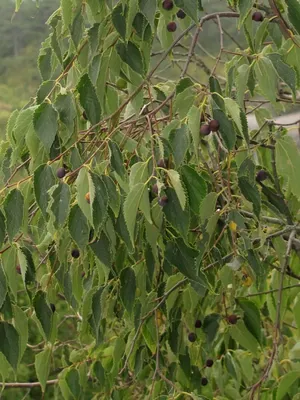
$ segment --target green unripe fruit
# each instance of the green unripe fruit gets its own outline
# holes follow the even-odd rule
[[[121,89],[125,89],[127,87],[127,83],[125,79],[121,78],[119,78],[116,83],[117,88]]]

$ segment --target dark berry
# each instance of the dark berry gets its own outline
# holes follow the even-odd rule
[[[165,159],[160,159],[159,161],[158,159],[157,166],[161,168],[166,168],[167,163]]]
[[[175,22],[173,20],[171,23],[170,21],[167,25],[167,30],[170,32],[175,32],[177,28],[177,26]]]
[[[268,178],[268,174],[265,170],[261,170],[257,172],[256,178],[257,182],[261,182],[267,179]]]
[[[168,202],[168,198],[167,196],[163,196],[158,199],[158,204],[162,207],[164,207]]]
[[[87,117],[86,111],[83,111],[82,117],[86,120],[88,120],[88,115]]]
[[[192,333],[189,333],[188,338],[189,341],[193,343],[194,342],[196,341],[197,337],[195,333],[194,332],[190,332]]]
[[[162,4],[163,8],[166,10],[170,10],[172,9],[174,5],[172,0],[164,0]]]
[[[16,272],[21,275],[21,269],[20,265],[17,265],[16,268]]]
[[[179,19],[184,19],[186,15],[184,11],[180,9],[177,13],[178,14],[176,14]]]
[[[252,20],[257,22],[261,22],[265,19],[264,18],[261,12],[257,11],[253,13],[252,16]]]
[[[212,359],[207,359],[206,362],[206,367],[210,367],[209,368],[213,366],[214,362]]]
[[[210,134],[211,133],[211,129],[209,125],[207,124],[205,124],[201,126],[200,130],[200,134],[204,136],[206,136]]]
[[[202,377],[201,380],[201,384],[202,386],[206,386],[208,383],[208,379],[206,377]]]
[[[80,253],[79,249],[73,249],[71,253],[72,257],[76,259],[79,258],[80,254]]]
[[[50,303],[50,307],[53,313],[56,311],[56,308],[54,304],[52,303]]]
[[[218,130],[220,126],[219,121],[215,120],[211,120],[209,123],[209,128],[210,126],[211,131],[215,132],[218,131]]]
[[[196,320],[195,323],[195,328],[201,328],[202,324],[201,320]]]
[[[158,192],[158,185],[156,184],[155,183],[152,187],[152,193],[156,194],[157,196]]]
[[[227,318],[228,323],[234,325],[236,324],[238,320],[238,316],[234,314],[230,315]]]
[[[57,177],[61,179],[66,175],[66,171],[64,167],[60,167],[62,168],[58,168],[57,173]]]

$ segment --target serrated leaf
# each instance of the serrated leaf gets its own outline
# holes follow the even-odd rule
[[[210,193],[206,195],[204,199],[202,200],[200,209],[199,211],[200,217],[202,224],[204,224],[206,220],[213,216],[216,210],[216,206],[218,195],[218,194],[214,192],[210,192]]]
[[[6,233],[6,227],[5,218],[1,210],[0,211],[0,248],[3,245]]]
[[[77,90],[79,94],[80,103],[86,113],[88,119],[91,123],[93,125],[97,124],[100,120],[101,116],[101,110],[99,101],[96,92],[95,88],[92,83],[87,73],[81,77],[81,78],[77,86]]]
[[[132,69],[132,70],[136,72],[142,76],[144,76],[145,71],[144,62],[141,51],[139,49],[133,42],[129,41],[127,45],[127,46],[123,43],[119,42],[116,46],[117,53],[118,53],[123,62],[124,62],[129,65]]]
[[[4,211],[6,219],[7,229],[9,240],[12,241],[17,233],[18,233],[22,225],[23,220],[23,216],[24,200],[22,193],[17,189],[12,189],[7,196],[4,202]]]
[[[163,207],[163,211],[168,221],[173,227],[176,231],[180,233],[184,238],[187,236],[189,225],[190,219],[189,210],[186,208],[184,211],[181,206],[178,198],[176,193],[174,189],[169,187],[165,190],[168,200],[167,204]]]
[[[37,354],[36,353],[35,360],[35,368],[37,376],[42,388],[42,391],[45,392],[46,386],[46,382],[49,375],[51,363],[51,347],[50,349],[49,347],[44,350]]]
[[[58,113],[51,104],[47,103],[43,103],[35,110],[33,118],[33,122],[35,131],[37,135],[47,151],[49,152],[57,134],[58,126],[57,119],[58,121]]]
[[[62,182],[54,189],[51,195],[52,199],[51,210],[54,216],[54,226],[58,229],[63,226],[67,218],[69,213],[70,199],[70,190],[68,185]]]
[[[107,212],[109,199],[106,187],[102,179],[98,175],[91,173],[90,178],[94,187],[94,197],[92,203],[92,212],[93,224],[96,231],[98,231],[103,225],[107,217]]]
[[[37,203],[41,210],[45,218],[47,217],[47,209],[50,198],[49,191],[55,183],[55,179],[54,175],[50,166],[46,164],[42,164],[36,169],[34,173],[34,190],[35,196]]]
[[[111,267],[112,259],[112,258],[109,241],[105,234],[102,232],[99,239],[98,239],[90,245],[91,249],[102,264],[109,268]]]
[[[178,114],[180,119],[182,119],[186,117],[190,109],[193,105],[195,97],[194,91],[193,91],[191,87],[189,87],[184,90],[178,94],[176,96],[174,104],[174,116],[177,112]]]
[[[130,188],[139,183],[145,183],[148,179],[150,174],[149,173],[149,169],[148,165],[149,165],[148,161],[144,162],[138,162],[134,164],[131,168],[129,179],[129,184]]]
[[[220,127],[219,126],[219,131],[221,135],[221,137],[227,149],[230,150],[234,149],[236,141],[236,133],[232,122],[226,115],[222,110],[215,108],[213,110],[213,118],[219,121]]]
[[[81,40],[84,26],[84,22],[81,10],[81,8],[76,15],[70,28],[71,37],[73,42],[75,46],[75,48],[77,48]]]
[[[154,28],[154,22],[157,4],[157,0],[139,0],[139,7],[141,12],[145,17],[148,21],[151,26],[153,32]]]
[[[198,216],[200,212],[200,205],[203,200],[207,194],[207,185],[204,179],[191,167],[187,165],[184,165],[181,170],[184,183],[187,190],[188,198],[191,209]]]
[[[124,41],[126,38],[126,18],[125,11],[127,7],[125,7],[121,4],[119,4],[113,9],[112,14],[112,21],[115,28],[120,35],[123,39]]]
[[[246,326],[248,329],[257,340],[260,344],[261,342],[261,323],[260,312],[255,303],[247,299],[243,298],[239,298],[238,297],[237,302],[244,312],[244,322]]]
[[[181,206],[183,210],[185,209],[186,201],[186,196],[181,182],[179,173],[177,171],[170,169],[171,170],[167,170],[167,173],[171,182],[172,185],[175,191]]]
[[[6,322],[0,321],[0,352],[4,354],[5,357],[14,370],[16,370],[18,365],[19,357],[19,335],[15,328],[10,324]]]
[[[7,293],[8,290],[6,277],[3,270],[2,266],[0,266],[0,309],[1,309],[5,300]]]
[[[246,89],[247,91],[247,86],[250,70],[250,66],[247,64],[243,64],[237,68],[237,72],[235,81],[237,92],[236,90],[236,95],[237,101],[239,105],[243,110],[244,108],[244,96]]]
[[[37,317],[40,323],[46,338],[49,340],[50,339],[52,327],[53,313],[46,301],[46,295],[44,291],[39,290],[36,294],[33,300],[33,304],[35,311]]]
[[[72,0],[61,0],[62,17],[65,27],[66,28],[68,28],[72,21],[72,16],[73,4]]]
[[[130,314],[132,311],[133,307],[135,298],[136,288],[136,279],[134,271],[131,267],[127,267],[121,271],[120,280],[121,283],[120,296],[125,308]]]
[[[300,170],[300,155],[299,151],[295,145],[294,140],[288,136],[284,136],[276,141],[275,149],[276,165],[278,173],[283,179],[287,182],[291,192],[300,200],[300,190],[299,179],[298,174]]]
[[[238,5],[240,14],[239,21],[239,28],[243,25],[246,18],[252,9],[253,7],[254,0],[239,0]]]
[[[225,107],[224,103],[223,94],[219,81],[215,77],[211,76],[209,79],[210,92],[212,93],[212,98],[213,100],[220,110],[225,111]]]
[[[89,226],[86,218],[79,206],[76,203],[72,208],[69,216],[68,223],[69,230],[72,238],[78,246],[79,248],[83,249],[87,244],[89,240]]]
[[[24,147],[26,137],[28,132],[32,127],[34,111],[33,107],[20,111],[15,123],[13,137],[14,135],[15,143],[13,149],[12,159],[11,163],[14,164],[18,159],[21,155]]]
[[[283,61],[281,54],[273,53],[272,54],[268,54],[268,57],[271,61],[280,79],[288,85],[292,91],[294,96],[296,96],[297,82],[297,75],[295,69]]]
[[[261,57],[255,62],[254,67],[255,74],[258,84],[259,88],[263,94],[271,103],[276,104],[276,99],[277,87],[276,89],[277,81],[277,75],[272,63],[267,57]]]
[[[288,16],[290,22],[291,22],[298,33],[299,35],[300,33],[300,5],[298,0],[289,0],[285,3],[287,4]]]
[[[258,343],[256,339],[254,337],[248,330],[245,325],[241,320],[239,320],[236,325],[233,325],[229,326],[229,332],[233,339],[237,341],[242,346],[250,351],[254,354],[256,354],[258,349]]]
[[[241,134],[243,131],[240,115],[241,110],[239,106],[233,99],[229,98],[224,98],[225,106],[227,112],[231,117],[237,126]]]
[[[192,136],[194,147],[194,151],[196,155],[197,159],[198,157],[198,151],[200,139],[200,127],[201,115],[200,110],[196,106],[192,106],[188,114],[188,126]]]
[[[124,177],[124,176],[126,172],[124,165],[123,157],[119,147],[118,144],[112,141],[109,141],[110,158],[110,162],[112,167],[117,173],[120,177]]]
[[[34,282],[35,276],[35,268],[33,258],[31,252],[25,247],[19,247],[17,252],[18,256],[19,264],[21,269],[21,273],[23,280],[24,284],[28,284]]]
[[[66,125],[70,132],[71,133],[72,133],[74,126],[74,121],[76,116],[76,112],[75,103],[73,96],[70,92],[66,94],[59,94],[56,99],[54,105],[59,114],[59,117],[62,123]]]
[[[172,147],[174,160],[176,167],[178,167],[182,164],[184,160],[190,144],[190,142],[188,134],[188,130],[186,125],[184,125],[179,128],[171,131],[169,135],[169,142],[171,146]]]
[[[13,306],[14,320],[14,326],[18,332],[19,334],[19,345],[20,351],[19,360],[21,361],[25,351],[27,347],[28,339],[28,320],[25,312],[19,307],[15,305]]]
[[[120,194],[115,183],[114,182],[109,176],[104,175],[102,178],[106,186],[107,192],[109,195],[109,206],[113,212],[116,218],[118,217],[120,209]]]
[[[261,207],[261,199],[260,194],[257,187],[251,183],[247,176],[243,176],[239,177],[238,181],[240,189],[244,197],[253,204],[253,210],[257,217],[258,218],[259,218]]]
[[[78,399],[79,400],[80,398],[81,391],[79,375],[77,369],[71,368],[67,373],[65,377],[65,380],[71,393],[73,398],[77,400]]]

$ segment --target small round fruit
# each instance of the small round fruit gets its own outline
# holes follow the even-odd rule
[[[73,249],[71,252],[72,257],[76,259],[79,258],[80,254],[80,253],[79,249]]]
[[[206,362],[206,367],[210,367],[209,368],[213,366],[214,362],[212,359],[207,359]]]
[[[168,202],[168,197],[164,195],[165,196],[160,197],[158,200],[158,204],[162,207],[164,207]]]
[[[151,188],[153,194],[157,195],[158,193],[158,185],[156,183],[152,186],[152,190]]]
[[[172,0],[164,0],[162,4],[162,7],[166,10],[170,10],[172,9],[174,5]]]
[[[201,380],[201,384],[202,386],[206,386],[208,383],[208,379],[206,377],[202,377]]]
[[[88,191],[85,195],[86,202],[87,201],[90,205],[90,194]]]
[[[190,332],[192,333],[189,333],[188,338],[189,341],[193,343],[194,342],[197,340],[197,336],[194,332]]]
[[[166,168],[166,166],[167,164],[165,159],[160,159],[159,161],[158,159],[157,166],[161,168]]]
[[[218,120],[212,120],[209,122],[209,126],[212,132],[214,132],[218,131],[218,130],[220,126],[220,125]]]
[[[201,320],[196,320],[195,323],[195,328],[201,328],[202,324]]]
[[[211,129],[209,125],[207,124],[205,124],[201,126],[200,130],[200,134],[204,136],[206,136],[210,134],[211,133]]]
[[[17,265],[16,268],[16,272],[21,275],[21,269],[20,265]]]
[[[54,304],[52,303],[50,303],[50,307],[53,313],[56,311],[56,308]]]
[[[61,179],[64,178],[65,174],[66,176],[66,171],[64,167],[60,167],[59,169],[58,167],[57,173],[57,177]]]
[[[185,12],[181,9],[176,13],[178,14],[176,14],[179,19],[184,19],[186,16]]]
[[[234,314],[230,315],[227,318],[228,323],[234,325],[236,324],[238,320],[238,316]]]
[[[170,32],[175,32],[177,28],[177,26],[175,22],[173,20],[171,23],[170,21],[167,25],[167,30]]]
[[[86,111],[83,111],[82,116],[85,120],[88,120],[88,115],[87,117]]]
[[[257,11],[253,13],[252,16],[252,20],[257,22],[261,22],[265,19],[264,18],[261,12]]]
[[[267,171],[263,170],[259,170],[256,176],[256,178],[257,182],[261,182],[267,179],[268,178],[268,174]]]
[[[127,87],[127,83],[125,79],[121,78],[119,78],[116,83],[116,86],[120,89],[125,89]]]

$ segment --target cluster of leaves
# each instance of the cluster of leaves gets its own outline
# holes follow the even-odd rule
[[[48,21],[51,31],[41,49],[37,64],[43,81],[33,102],[10,116],[5,139],[0,146],[1,173],[0,249],[0,370],[5,394],[19,383],[9,382],[12,368],[17,378],[25,360],[30,358],[45,398],[143,399],[148,398],[239,399],[254,395],[262,388],[259,399],[282,399],[287,394],[296,400],[299,390],[298,341],[300,294],[300,270],[298,233],[300,191],[297,176],[300,164],[300,154],[286,130],[272,121],[272,114],[286,103],[298,102],[300,42],[298,35],[300,6],[296,0],[287,2],[279,9],[274,2],[254,11],[254,1],[229,1],[229,11],[205,15],[200,1],[188,0],[162,1],[158,0],[102,1],[61,0],[61,6]],[[200,84],[187,68],[198,61],[193,56],[199,32],[215,21],[219,27],[220,51],[206,84]],[[224,47],[222,18],[231,18],[245,35],[249,48],[238,48],[229,56]],[[177,81],[160,79],[160,70],[173,62],[172,53],[190,31],[192,35]],[[255,113],[260,129],[249,132],[247,113]],[[226,60],[226,79],[218,76],[219,64]],[[31,332],[37,328],[40,336],[33,343]],[[171,22],[176,22],[176,32],[167,28]],[[36,384],[28,381],[29,391]]]

